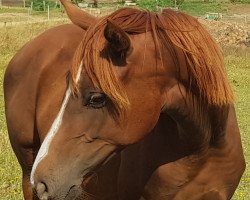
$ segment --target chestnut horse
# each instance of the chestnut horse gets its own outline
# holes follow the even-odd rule
[[[11,61],[6,71],[4,83],[6,116],[10,140],[23,171],[23,188],[25,199],[81,199],[83,182],[100,189],[92,195],[97,199],[115,199],[180,200],[187,199],[191,200],[206,199],[222,200],[231,198],[245,169],[245,165],[237,122],[233,104],[233,95],[226,76],[222,55],[215,42],[196,19],[180,12],[165,10],[160,14],[129,8],[119,10],[105,17],[97,19],[72,6],[68,1],[62,0],[68,14],[74,25],[63,25],[47,31],[23,47]],[[104,170],[96,172],[100,179],[97,184],[90,182],[94,177],[88,175],[99,169]],[[121,157],[112,157],[120,147],[135,144],[121,151]]]

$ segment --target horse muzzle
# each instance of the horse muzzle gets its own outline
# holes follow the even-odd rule
[[[62,149],[57,146],[52,145],[49,150],[54,153],[48,153],[44,159],[40,161],[33,173],[33,178],[34,182],[32,184],[34,190],[37,197],[41,200],[72,200],[82,195],[83,191],[82,187],[82,183],[87,181],[89,174],[107,162],[116,152],[117,146],[106,142],[101,140],[96,140],[90,143],[79,144],[75,147],[69,148],[65,144]]]

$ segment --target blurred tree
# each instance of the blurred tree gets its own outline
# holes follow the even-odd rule
[[[173,0],[173,3],[176,4],[177,7],[181,5],[184,1],[185,0]],[[205,1],[206,1],[207,0],[205,0]]]
[[[98,7],[98,2],[99,1],[95,0],[93,2],[94,7]]]
[[[77,4],[83,2],[83,0],[71,0],[72,3]]]
[[[42,11],[47,9],[48,5],[51,7],[55,7],[56,6],[56,2],[53,0],[27,0],[26,2],[26,6],[28,7],[32,6],[31,5],[33,1],[33,5],[32,9],[38,11]]]
[[[93,1],[87,0],[89,1],[86,1],[86,3],[93,3],[94,8],[95,7],[98,7],[98,0],[91,0]],[[71,0],[71,2],[77,5],[79,3],[85,2],[85,1],[85,0]]]

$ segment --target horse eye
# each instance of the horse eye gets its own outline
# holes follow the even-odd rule
[[[85,102],[85,106],[97,109],[104,107],[106,105],[107,99],[106,95],[103,93],[90,93],[90,95],[87,99],[86,104]]]

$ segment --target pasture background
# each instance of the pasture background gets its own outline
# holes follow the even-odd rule
[[[42,23],[23,24],[12,26],[4,26],[0,28],[0,200],[18,200],[22,199],[21,180],[21,170],[14,154],[10,146],[7,133],[4,111],[3,82],[3,77],[6,66],[15,53],[28,41],[49,28],[62,23],[63,22],[46,22]],[[250,157],[250,125],[249,127],[250,118],[250,48],[240,49],[242,48],[224,48],[225,61],[230,80],[236,95],[236,106],[239,123],[247,166],[246,170],[239,186],[232,200],[250,200],[250,171],[249,167]],[[250,14],[250,4],[231,4],[218,1],[214,1],[207,4],[195,1],[191,2],[182,5],[182,10],[197,16],[201,15],[208,11],[215,12],[215,11],[224,13],[237,12],[241,13],[243,9]],[[27,10],[22,8],[16,9],[0,8],[0,13],[15,13],[14,18],[6,17],[0,18],[0,22],[8,21],[25,21],[17,13],[24,13],[20,15],[23,17]],[[46,15],[42,13],[34,13],[33,18],[46,18]],[[55,13],[54,18],[60,18],[66,16],[57,10],[58,11],[52,11]],[[142,7],[147,7],[151,9],[153,5],[149,4],[141,4]]]

